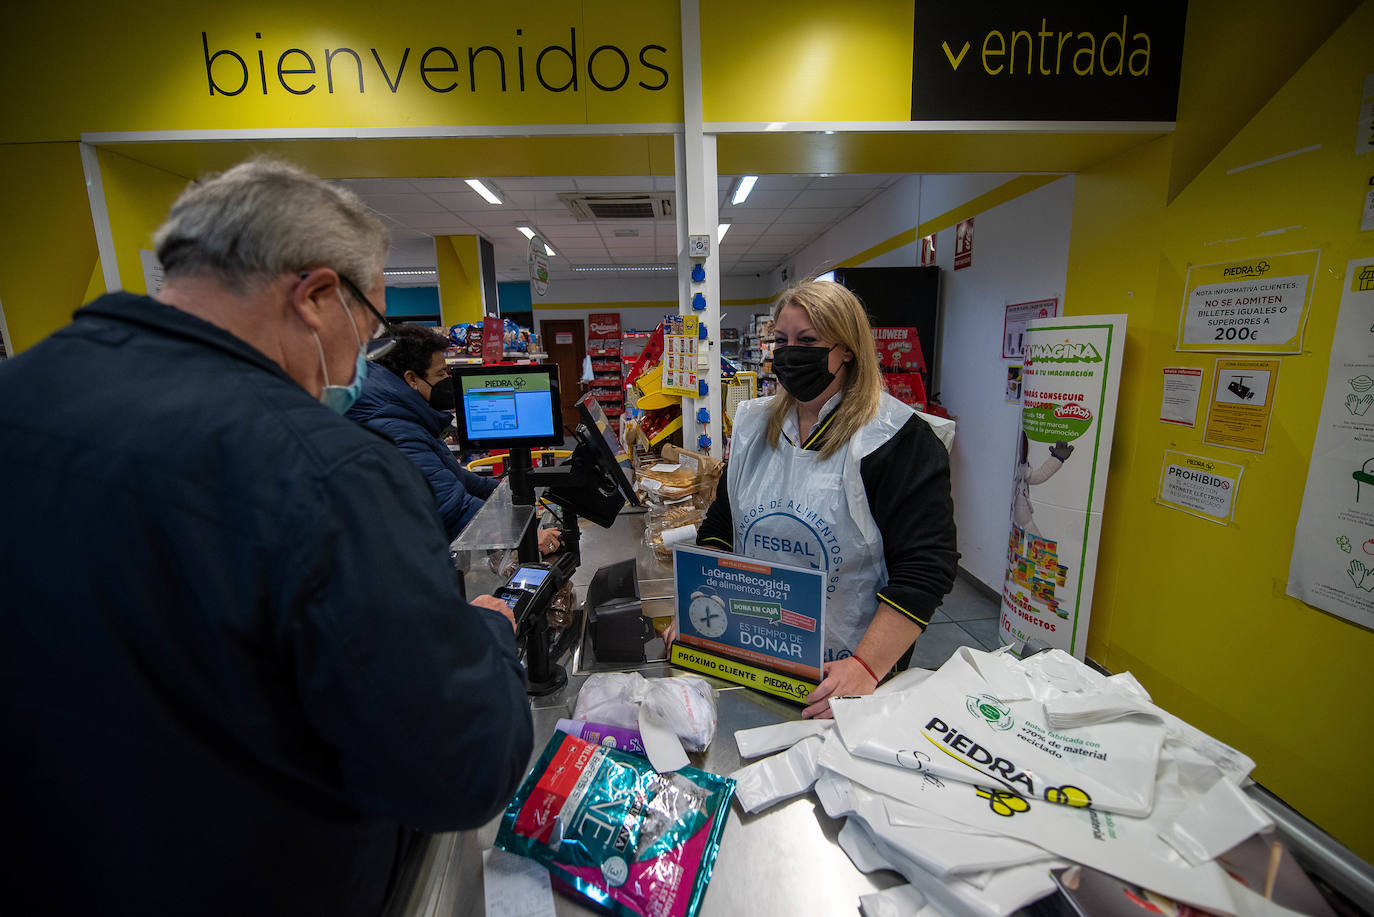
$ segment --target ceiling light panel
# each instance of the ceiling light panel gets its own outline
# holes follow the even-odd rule
[[[746,175],[740,177],[734,188],[731,200],[731,204],[736,206],[742,204],[748,199],[758,180],[758,176],[754,175]]]
[[[502,205],[502,200],[492,188],[488,187],[485,183],[478,179],[466,179],[465,182],[469,187],[491,205]]]

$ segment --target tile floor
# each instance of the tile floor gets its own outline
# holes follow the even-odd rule
[[[993,650],[999,645],[997,637],[1000,603],[995,594],[989,594],[987,587],[973,579],[969,574],[960,571],[952,591],[932,617],[930,625],[917,641],[912,660],[913,667],[934,669],[940,667],[959,647],[970,646],[986,650]]]

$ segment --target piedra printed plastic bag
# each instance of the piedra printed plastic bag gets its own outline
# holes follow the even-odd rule
[[[1064,692],[1004,656],[963,648],[919,687],[896,694],[881,694],[831,705],[846,745],[859,757],[1035,799],[1138,816],[1151,812],[1158,762],[1166,731],[1161,719],[1143,714],[1077,728],[1052,728],[1044,704]]]

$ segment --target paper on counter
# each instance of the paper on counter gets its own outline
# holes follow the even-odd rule
[[[697,531],[695,524],[688,524],[666,530],[661,533],[661,538],[662,544],[666,546],[690,540],[695,538]]]
[[[485,917],[555,917],[555,908],[548,870],[536,861],[495,848],[483,851],[483,876],[485,891]]]
[[[893,887],[860,897],[860,910],[863,917],[920,917],[922,910],[927,907],[925,896],[912,885],[908,884]],[[938,911],[933,912],[938,915]]]

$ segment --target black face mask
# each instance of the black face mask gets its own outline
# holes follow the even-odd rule
[[[810,346],[788,345],[775,347],[773,354],[773,370],[783,388],[800,402],[809,402],[820,396],[834,380],[836,375],[828,370],[829,354],[836,344],[829,348]]]
[[[441,411],[453,411],[456,405],[455,394],[452,376],[447,377],[432,385],[427,401],[432,408]]]

